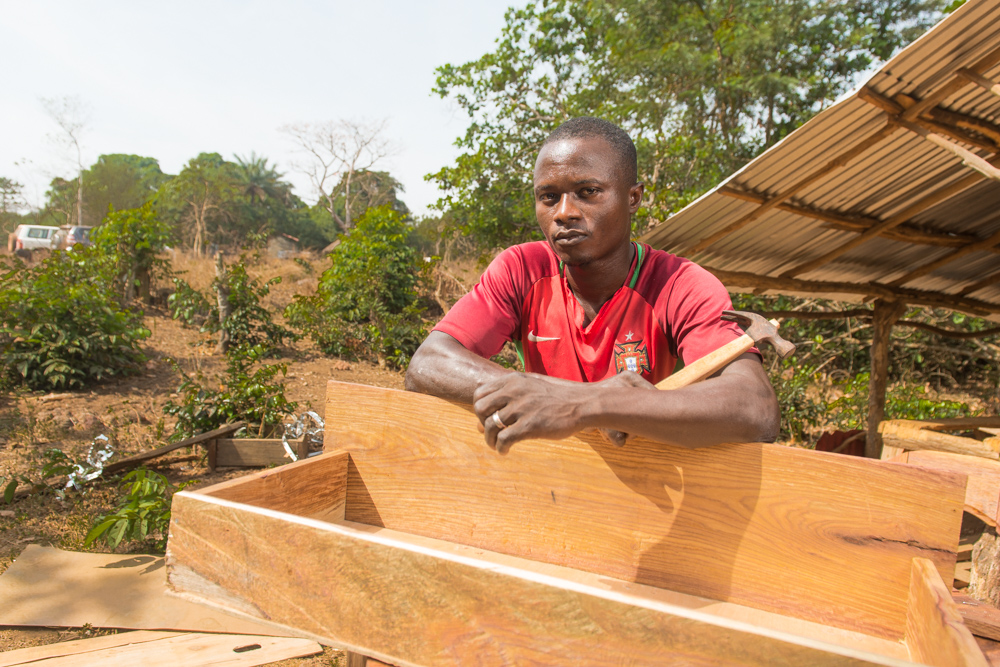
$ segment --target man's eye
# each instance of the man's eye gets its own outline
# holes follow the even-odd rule
[[[592,196],[598,192],[597,188],[590,187],[582,189],[582,193],[586,196]]]

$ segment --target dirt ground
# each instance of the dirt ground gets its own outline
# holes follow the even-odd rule
[[[82,459],[97,435],[111,436],[116,452],[113,460],[161,446],[173,431],[172,419],[162,411],[166,402],[174,397],[182,378],[171,360],[185,373],[200,371],[209,379],[224,368],[224,359],[216,353],[213,338],[172,320],[164,309],[150,308],[144,322],[153,334],[142,346],[149,360],[141,374],[108,382],[85,391],[56,393],[22,392],[0,396],[0,479],[21,475],[37,478],[46,449],[59,448],[75,459]],[[109,552],[101,542],[84,549],[83,542],[96,517],[114,510],[121,496],[114,481],[90,485],[84,494],[69,492],[62,501],[51,493],[36,493],[7,505],[0,502],[0,575],[29,543],[74,551]],[[394,388],[403,388],[403,374],[365,362],[325,357],[307,340],[287,346],[279,360],[289,366],[284,381],[287,399],[298,403],[297,415],[311,409],[321,414],[328,379]],[[250,270],[251,275],[284,278],[264,301],[269,310],[280,313],[296,293],[314,293],[318,275],[324,268],[322,261],[311,260],[312,271],[290,260],[265,259]],[[148,465],[175,483],[197,479],[196,488],[248,473],[245,469],[219,469],[209,474],[203,454],[189,450],[179,450]],[[92,629],[0,627],[0,652],[112,632]],[[181,256],[173,264],[194,287],[205,290],[212,281],[211,262]],[[298,667],[343,664],[342,654],[328,647],[321,656],[283,661],[278,664]],[[122,544],[117,553],[137,553],[141,546]]]

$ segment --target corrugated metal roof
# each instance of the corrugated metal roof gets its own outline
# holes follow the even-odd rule
[[[1000,1],[971,0],[893,58],[853,94],[819,114],[714,189],[643,236],[653,246],[687,256],[723,277],[728,287],[853,300],[890,295],[915,304],[948,306],[1000,320],[1000,244],[968,252],[961,248],[1000,233],[1000,179],[985,176],[963,162],[963,157],[919,135],[907,121],[949,140],[957,149],[1000,165],[1000,96],[963,77],[959,69],[971,68],[994,83],[1000,82]],[[879,132],[887,135],[841,166],[805,185],[802,181]],[[840,247],[858,240],[861,225],[894,220],[896,231],[875,236],[846,250]],[[946,91],[947,95],[912,119],[899,115],[906,107]],[[801,212],[802,207],[853,221],[854,231]],[[777,196],[785,207],[774,206],[740,228],[722,233]],[[933,245],[904,234],[934,232],[941,245]],[[956,258],[920,275],[910,273],[954,254]],[[950,186],[954,191],[932,203],[924,200]],[[826,257],[814,268],[801,265]]]

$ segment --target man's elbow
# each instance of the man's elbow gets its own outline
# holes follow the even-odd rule
[[[404,381],[404,386],[407,391],[421,393],[427,393],[425,378],[427,367],[427,355],[424,346],[420,346],[414,354],[407,368]]]
[[[758,434],[756,441],[761,442],[775,442],[780,432],[780,407],[773,389],[768,385],[768,390],[762,398],[762,404],[758,412],[757,428]]]

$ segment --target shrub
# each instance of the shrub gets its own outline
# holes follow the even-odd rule
[[[970,416],[973,410],[966,404],[958,401],[942,400],[931,400],[927,395],[926,386],[905,383],[889,386],[886,393],[885,419],[935,420]],[[869,373],[861,373],[838,385],[843,392],[842,396],[830,402],[827,407],[831,423],[842,430],[864,428],[867,422],[868,410],[868,401]]]
[[[41,390],[77,388],[111,377],[133,373],[146,361],[138,344],[151,333],[141,324],[141,313],[119,308],[111,293],[114,271],[112,263],[95,248],[66,253],[57,252],[37,266],[27,267],[16,261],[0,278],[0,363],[8,380]]]
[[[173,493],[182,490],[194,481],[185,482],[175,487],[163,475],[141,467],[128,473],[122,479],[122,490],[127,491],[121,505],[112,513],[98,518],[85,539],[84,546],[88,546],[100,538],[114,550],[125,539],[150,543],[151,550],[162,553],[165,549],[170,518],[171,500]]]
[[[214,310],[206,296],[192,287],[183,279],[175,277],[171,280],[174,285],[174,291],[168,298],[167,304],[173,319],[178,320],[186,326],[202,326],[208,319]]]
[[[96,251],[107,257],[112,266],[114,291],[122,304],[130,304],[137,295],[148,304],[151,300],[151,286],[157,274],[165,276],[170,274],[170,264],[158,256],[170,241],[170,225],[160,220],[150,202],[139,208],[117,211],[111,208],[103,224],[94,230],[91,235]]]
[[[309,335],[326,354],[372,359],[383,365],[404,368],[425,335],[420,317],[423,308],[417,303],[417,285],[421,269],[416,251],[407,244],[409,229],[402,214],[386,206],[368,210],[359,220],[356,227],[330,255],[331,265],[320,277],[317,293],[312,296],[297,296],[285,313],[290,323]]]
[[[267,429],[282,423],[284,417],[294,413],[297,404],[286,399],[283,385],[275,381],[278,374],[287,374],[287,364],[260,364],[269,351],[264,345],[252,347],[242,346],[230,348],[227,354],[227,368],[220,390],[211,388],[200,373],[194,377],[185,375],[178,391],[180,398],[178,404],[170,400],[163,410],[178,419],[171,440],[180,440],[240,420],[248,422],[250,430],[262,434]]]
[[[247,257],[241,256],[240,261],[226,268],[223,288],[230,311],[220,328],[217,301],[205,326],[215,332],[221,328],[228,336],[229,346],[249,348],[264,347],[269,351],[282,344],[286,338],[295,339],[296,335],[288,329],[274,322],[271,313],[261,305],[261,300],[268,295],[271,286],[281,282],[280,276],[272,278],[264,282],[249,276],[246,270]],[[216,279],[213,283],[217,290],[220,280]]]

